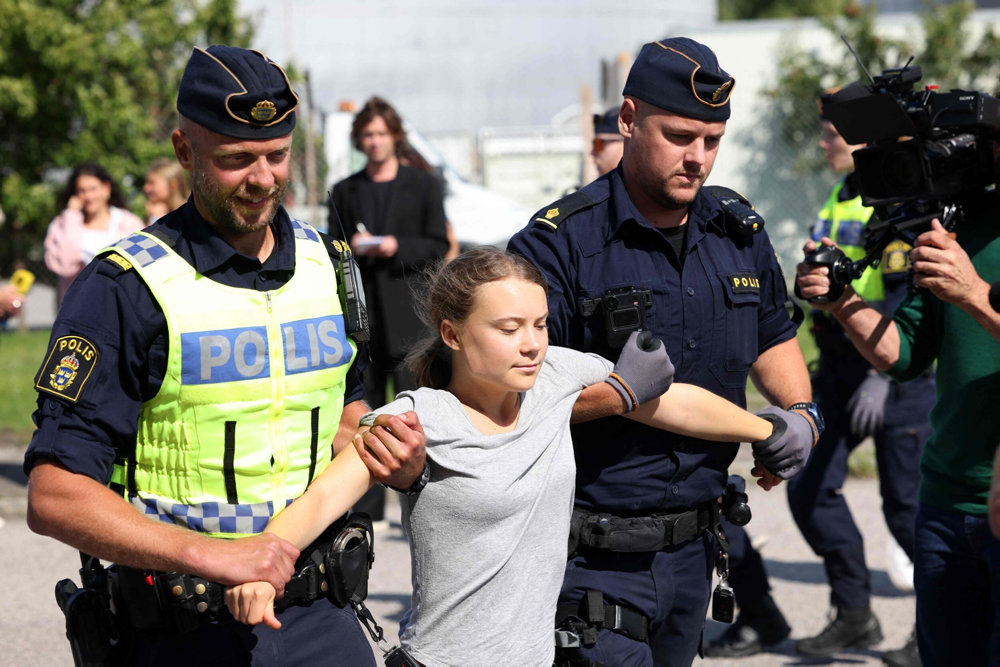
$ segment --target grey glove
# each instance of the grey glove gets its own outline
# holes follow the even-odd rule
[[[869,373],[861,383],[848,401],[847,408],[851,415],[850,422],[851,431],[859,437],[873,435],[884,423],[885,406],[890,387],[890,380],[878,373]]]
[[[773,433],[767,440],[751,443],[754,455],[767,470],[781,478],[786,480],[794,476],[804,467],[810,451],[818,439],[818,430],[810,417],[801,411],[789,411],[770,406],[755,414],[773,424]]]
[[[647,330],[632,332],[622,350],[613,371],[606,381],[620,393],[626,404],[628,413],[634,411],[638,406],[666,392],[674,378],[674,367],[668,356],[665,345]]]

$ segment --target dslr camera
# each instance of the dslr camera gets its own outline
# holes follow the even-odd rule
[[[910,66],[886,70],[868,84],[853,83],[836,92],[824,106],[824,113],[848,144],[868,144],[853,153],[857,182],[863,204],[874,208],[875,215],[866,227],[865,256],[853,263],[837,248],[820,248],[806,256],[806,262],[830,267],[831,292],[813,301],[836,301],[850,282],[860,276],[867,267],[877,265],[886,246],[896,237],[912,238],[928,228],[935,217],[950,231],[963,217],[962,205],[997,182],[993,142],[1000,138],[1000,99],[982,92],[961,90],[938,93],[935,86],[915,89],[922,75],[920,67]]]

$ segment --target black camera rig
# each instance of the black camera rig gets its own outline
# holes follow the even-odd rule
[[[994,186],[997,174],[993,145],[1000,136],[1000,99],[978,91],[952,90],[944,94],[931,85],[916,91],[915,84],[922,78],[921,68],[908,65],[884,71],[880,76],[870,77],[870,84],[852,83],[832,95],[824,105],[824,113],[848,144],[868,144],[853,153],[856,181],[864,205],[874,207],[874,216],[865,229],[865,257],[852,262],[838,248],[824,247],[806,255],[806,263],[828,266],[831,291],[811,301],[836,301],[847,284],[860,277],[868,266],[877,266],[887,245],[896,237],[910,240],[926,229],[935,217],[949,231],[964,218],[963,205]]]

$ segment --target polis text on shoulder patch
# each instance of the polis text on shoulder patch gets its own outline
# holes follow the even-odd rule
[[[57,338],[52,344],[45,362],[36,378],[35,389],[61,397],[74,403],[78,401],[82,391],[97,364],[98,354],[97,347],[84,337],[77,335],[68,335]]]
[[[760,284],[758,276],[755,273],[743,272],[741,273],[734,273],[727,276],[734,294],[750,293],[755,294],[759,294],[760,290]]]

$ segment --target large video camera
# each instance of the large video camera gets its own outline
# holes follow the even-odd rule
[[[829,266],[830,292],[812,301],[836,301],[842,294],[845,286],[862,275],[866,268],[877,265],[886,246],[896,237],[913,238],[927,228],[935,217],[950,231],[963,217],[963,204],[997,182],[993,144],[1000,136],[1000,100],[986,93],[961,90],[939,93],[932,85],[918,91],[913,88],[923,73],[916,65],[887,70],[872,79],[870,84],[853,83],[836,92],[824,106],[824,113],[848,144],[868,144],[853,153],[858,188],[864,205],[873,207],[875,214],[866,227],[865,256],[853,263],[837,248],[821,248],[807,255],[805,262]]]

